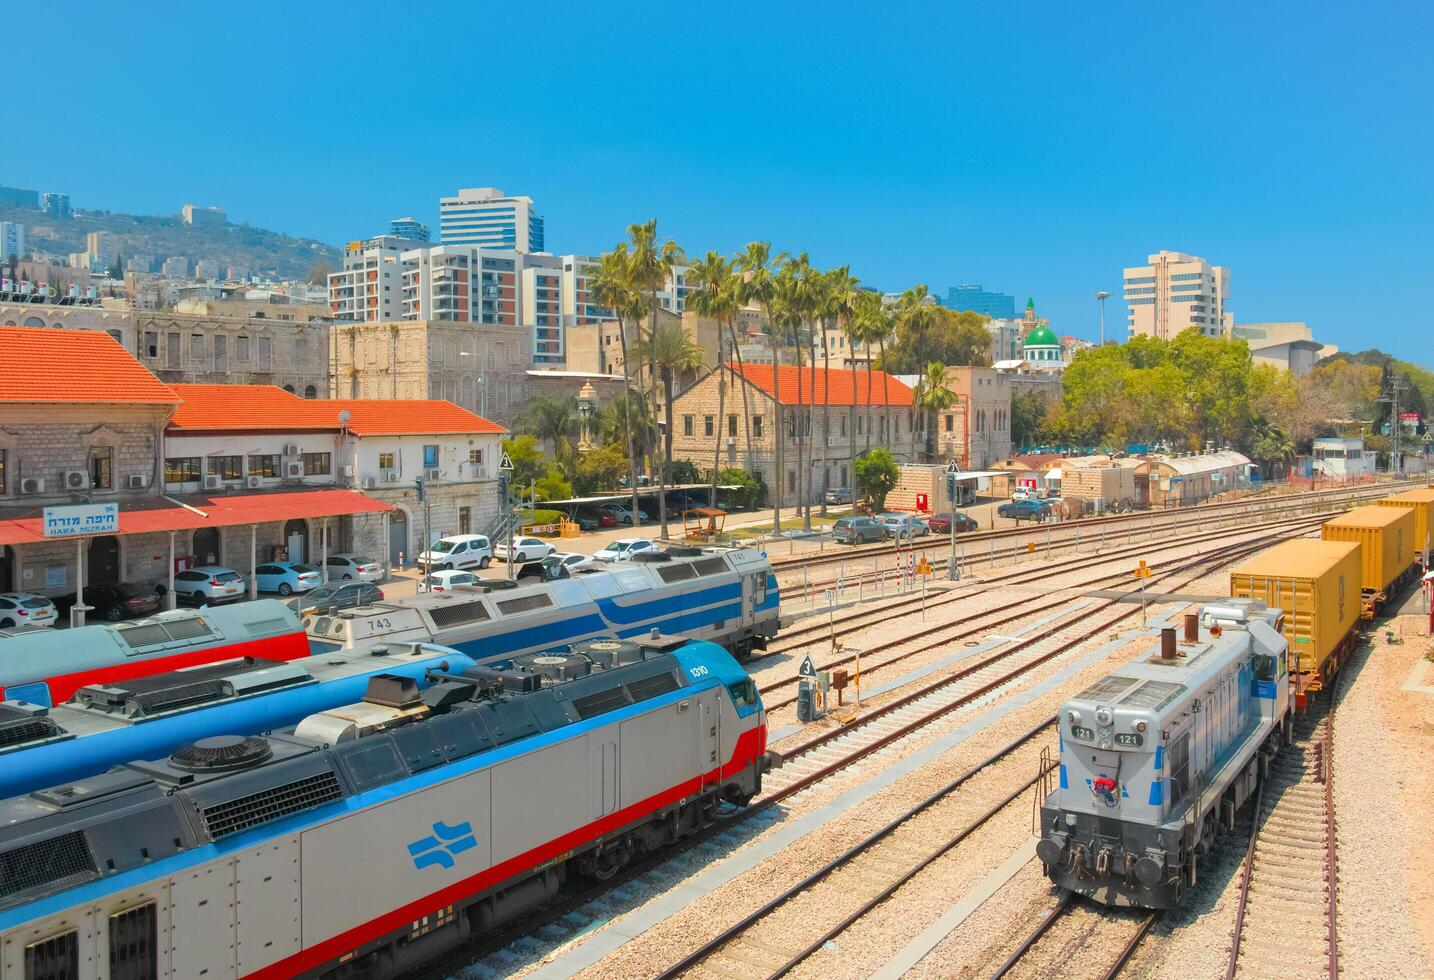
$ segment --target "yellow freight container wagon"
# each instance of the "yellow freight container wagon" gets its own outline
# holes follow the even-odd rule
[[[1284,631],[1291,655],[1290,672],[1295,681],[1299,708],[1307,692],[1319,690],[1336,671],[1351,648],[1362,611],[1362,543],[1355,541],[1332,541],[1297,539],[1272,547],[1232,570],[1230,580],[1231,597],[1256,599],[1284,611]]]
[[[1421,488],[1405,492],[1381,499],[1378,504],[1382,506],[1411,508],[1415,516],[1415,525],[1413,549],[1418,558],[1431,545],[1430,538],[1431,528],[1434,528],[1434,489],[1425,489]]]
[[[1356,541],[1362,544],[1363,591],[1374,595],[1376,604],[1382,602],[1391,588],[1401,583],[1411,571],[1414,560],[1415,516],[1411,509],[1372,505],[1354,509],[1325,523],[1322,528],[1322,538],[1327,541]]]

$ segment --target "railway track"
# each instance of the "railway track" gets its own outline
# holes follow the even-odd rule
[[[1304,977],[1337,979],[1339,966],[1337,925],[1338,877],[1333,790],[1334,689],[1322,714],[1296,720],[1293,740],[1276,757],[1258,793],[1237,895],[1236,917],[1226,977]]]
[[[1213,519],[1236,518],[1248,513],[1275,510],[1287,514],[1293,509],[1348,502],[1350,506],[1367,499],[1382,497],[1401,490],[1424,485],[1421,481],[1403,481],[1288,495],[1255,497],[1167,510],[1154,510],[1036,525],[958,533],[958,540],[963,546],[995,544],[999,549],[1002,544],[1035,534],[1047,534],[1053,546],[1065,546],[1100,535],[1154,531],[1163,526],[1208,525]],[[780,575],[794,569],[823,567],[857,559],[882,557],[896,552],[890,545],[877,544],[870,546],[843,546],[839,551],[772,558],[773,569]],[[949,535],[932,535],[903,547],[901,552],[949,550]],[[832,584],[834,579],[813,585]]]
[[[995,609],[982,611],[919,630],[909,636],[862,651],[862,674],[867,675],[927,652],[949,646],[1013,621],[1068,606],[1070,596],[1042,602],[1042,597],[1031,596]],[[1229,546],[1240,551],[1241,556],[1304,531],[1318,522],[1317,518],[1304,518],[1289,522],[1283,530]],[[764,704],[769,712],[790,706],[797,700],[795,694],[772,700],[776,692],[797,688],[800,678],[790,677],[761,686]],[[1159,575],[1161,569],[1179,571],[1189,567],[1192,559],[1186,557],[1157,562],[1148,566]],[[818,670],[828,670],[856,662],[857,653],[837,656],[816,666]],[[1071,610],[1071,617],[1080,618],[1123,601],[1116,598],[1094,608],[1086,607]],[[1070,623],[1060,623],[1037,635],[1038,640],[1068,627]],[[1199,559],[1233,561],[1221,550]],[[998,660],[1031,641],[1024,640],[1015,648],[1009,648],[993,656]],[[1125,579],[1128,572],[1093,579],[1091,584],[1108,579]],[[895,655],[872,661],[872,657],[893,650],[900,650]],[[1130,589],[1124,598],[1138,594],[1139,589]]]
[[[1063,892],[1059,900],[1022,940],[1008,957],[991,975],[991,980],[1002,980],[1018,966],[1025,966],[1041,944],[1060,924],[1084,912],[1090,918],[1076,929],[1076,935],[1050,944],[1058,947],[1050,952],[1050,959],[1062,962],[1072,946],[1099,947],[1106,943],[1090,941],[1096,930],[1118,919],[1135,922],[1134,931],[1119,948],[1114,959],[1093,975],[1112,980],[1118,977],[1157,919],[1157,912],[1143,912],[1132,918],[1129,912],[1117,912],[1101,907],[1088,906],[1071,892]],[[1030,963],[1031,973],[1044,974],[1051,971]]]
[[[942,840],[933,848],[922,848],[913,860],[909,851],[920,843],[891,840],[901,830],[911,837],[912,823],[949,798],[979,774],[1003,760],[1053,727],[1056,719],[1053,715],[995,752],[855,844],[658,975],[663,980],[695,970],[720,976],[751,975],[754,967],[770,980],[786,975],[907,884],[922,871],[954,849],[1029,790],[1053,765],[1019,784],[955,834]],[[791,949],[789,934],[780,950],[765,941],[749,941],[749,933],[776,909],[809,893],[813,887],[844,868],[848,873],[842,876],[844,897],[855,891],[856,904],[839,920],[805,937],[805,945]],[[938,825],[932,834],[945,830]]]

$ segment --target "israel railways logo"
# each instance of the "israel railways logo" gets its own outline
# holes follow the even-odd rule
[[[432,825],[433,834],[406,845],[414,861],[415,868],[420,869],[435,864],[447,870],[455,866],[454,856],[476,846],[476,840],[470,823],[466,821],[452,827],[440,821]]]

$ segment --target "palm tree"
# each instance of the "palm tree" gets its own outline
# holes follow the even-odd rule
[[[725,323],[740,367],[740,351],[735,331],[735,318],[741,307],[740,296],[741,278],[735,268],[735,261],[725,258],[715,251],[709,251],[704,259],[694,264],[688,272],[688,281],[696,287],[688,296],[688,305],[700,315]],[[716,491],[721,461],[727,370],[725,359],[719,350],[717,369],[719,376],[719,399],[718,424],[714,448],[714,466],[712,476],[711,506],[716,506]],[[747,465],[749,473],[753,470],[750,424],[749,394],[744,378],[738,382],[742,389],[744,425],[746,429]]]
[[[780,377],[782,329],[773,321],[771,307],[775,291],[775,277],[771,265],[771,247],[769,242],[751,242],[735,257],[743,279],[740,291],[741,302],[760,306],[767,315],[763,330],[771,340],[773,355],[773,395],[775,416],[772,431],[775,442],[773,469],[773,533],[780,531],[780,512],[785,499],[783,414],[780,396]]]
[[[869,354],[872,342],[883,342],[890,329],[891,321],[880,294],[864,291],[857,298],[854,314],[854,319],[859,337],[867,351],[866,365],[867,371],[864,454],[870,454],[872,431],[872,399],[874,360]]]
[[[514,429],[517,433],[534,435],[556,453],[560,440],[569,439],[578,434],[580,417],[576,398],[571,395],[556,397],[538,395],[533,397],[524,411],[515,423]]]
[[[914,399],[919,408],[929,413],[928,451],[934,458],[936,453],[936,436],[940,414],[950,408],[956,400],[956,395],[945,383],[945,366],[938,362],[927,363],[925,371],[919,378]]]
[[[801,347],[803,338],[802,324],[805,313],[803,290],[800,281],[798,260],[783,258],[773,282],[772,294],[767,306],[770,325],[779,345],[776,357],[780,361],[780,349],[790,341],[794,346],[795,375],[797,386],[796,411],[792,428],[796,452],[796,506],[799,513],[803,512],[804,497],[803,458],[804,415],[806,406],[803,387]],[[785,438],[784,430],[778,429],[779,442]]]
[[[688,336],[682,325],[669,323],[656,326],[644,339],[648,361],[656,366],[662,383],[665,421],[664,446],[664,462],[659,475],[659,516],[662,537],[668,537],[668,525],[665,492],[671,481],[673,437],[673,401],[675,377],[699,370],[705,364],[705,351]]]
[[[828,335],[829,328],[843,327],[850,320],[859,282],[850,272],[847,265],[828,271],[823,278],[819,315],[821,320],[822,347],[824,360],[824,388],[830,385],[830,345]],[[828,472],[830,468],[830,397],[823,398],[823,481],[820,511],[824,516],[827,512],[826,493],[830,488]]]
[[[633,393],[628,346],[625,331],[625,320],[636,312],[639,316],[643,297],[631,287],[630,258],[626,243],[620,243],[614,249],[600,257],[599,264],[590,282],[590,291],[593,302],[612,311],[618,324],[620,346],[623,360],[624,396],[624,416],[630,416]],[[635,520],[638,513],[637,492],[637,459],[633,438],[633,426],[625,421],[623,427],[629,464],[629,486],[631,494],[631,509]]]
[[[911,347],[916,368],[915,373],[919,373],[928,360],[926,354],[928,335],[941,321],[942,313],[935,303],[925,284],[917,284],[902,293],[897,304],[897,321],[911,338]]]

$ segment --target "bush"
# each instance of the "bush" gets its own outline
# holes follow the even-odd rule
[[[875,509],[879,511],[884,508],[886,495],[898,484],[900,472],[888,449],[880,447],[873,449],[866,457],[858,460],[855,466],[855,472],[857,484],[863,495],[872,498]]]
[[[739,486],[743,489],[736,491],[725,491],[733,506],[740,509],[756,506],[766,499],[766,489],[760,475],[754,475],[741,468],[733,467],[719,470],[717,483],[721,486]]]
[[[672,485],[683,485],[701,482],[701,478],[697,466],[688,459],[673,460],[672,469]]]

